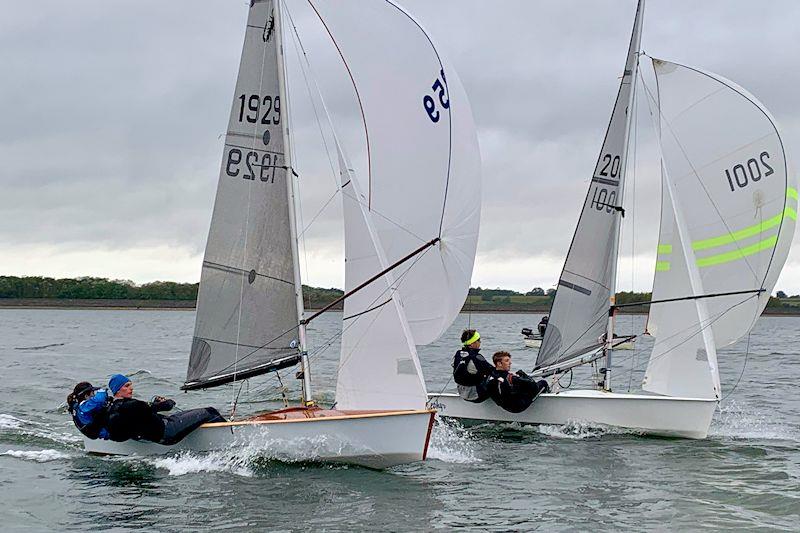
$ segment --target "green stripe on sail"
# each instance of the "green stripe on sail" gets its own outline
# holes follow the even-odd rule
[[[698,259],[697,264],[700,268],[723,264],[737,260],[760,252],[772,248],[776,245],[778,238],[776,235],[752,245],[739,249],[724,253]]]
[[[656,270],[657,272],[664,271],[669,271],[670,269],[670,262],[668,261],[657,261],[656,264]]]
[[[754,236],[779,225],[785,216],[794,220],[798,218],[795,210],[787,206],[782,213],[759,223],[731,233],[718,237],[692,242],[692,249],[696,251],[722,246]]]
[[[657,248],[657,253],[660,254],[671,254],[672,252],[672,245],[670,244],[659,244]]]
[[[798,200],[798,192],[795,188],[789,187],[787,189],[787,197],[796,200]]]

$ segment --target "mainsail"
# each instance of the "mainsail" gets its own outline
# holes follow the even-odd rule
[[[241,60],[225,142],[218,186],[201,275],[194,336],[184,389],[216,385],[258,374],[273,368],[298,362],[298,315],[295,298],[294,260],[291,243],[284,128],[287,107],[280,101],[282,76],[278,26],[280,20],[273,0],[254,0],[250,6]]]
[[[536,367],[542,367],[561,362],[597,348],[603,344],[607,326],[607,315],[615,291],[619,233],[626,168],[627,148],[638,65],[644,2],[639,2],[623,75],[609,125],[573,239],[560,277],[547,328],[537,358]]]
[[[653,305],[647,328],[656,339],[643,384],[644,390],[673,396],[720,397],[716,349],[729,345],[748,333],[765,307],[787,257],[796,221],[797,192],[793,177],[789,176],[783,144],[773,118],[757,99],[737,85],[717,75],[666,61],[653,59],[658,86],[659,134],[663,160],[663,187],[662,212],[653,300],[741,291],[763,291],[751,293]]]

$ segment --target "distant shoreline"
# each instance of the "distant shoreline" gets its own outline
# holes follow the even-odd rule
[[[155,310],[190,311],[194,310],[196,306],[195,300],[142,300],[120,299],[60,299],[38,298],[0,298],[0,309],[44,309],[77,310]],[[520,308],[516,306],[490,305],[481,305],[479,309],[470,304],[462,309],[462,313],[469,313],[540,314],[549,312],[549,307],[533,306],[529,308]],[[766,308],[763,314],[770,316],[800,316],[800,308],[781,308]],[[647,314],[646,310],[632,310],[618,313],[628,315]],[[307,311],[313,311],[319,308],[307,307]],[[342,311],[340,307],[329,311]]]

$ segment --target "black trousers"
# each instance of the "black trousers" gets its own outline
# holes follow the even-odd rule
[[[203,424],[213,422],[223,422],[227,420],[213,407],[207,407],[184,411],[168,416],[164,416],[164,434],[162,438],[159,442],[161,444],[170,445],[178,443],[189,434]]]

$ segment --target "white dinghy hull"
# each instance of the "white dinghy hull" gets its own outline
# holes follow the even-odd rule
[[[539,335],[535,335],[531,336],[524,336],[524,342],[525,346],[531,348],[537,348],[541,347],[542,341],[542,337]]]
[[[511,413],[499,407],[491,399],[478,404],[465,401],[455,394],[429,394],[429,405],[438,410],[440,416],[470,421],[497,422],[514,422],[524,424],[564,425],[568,423],[581,422],[629,429],[650,435],[699,439],[706,438],[717,403],[715,399],[681,398],[617,393],[587,390],[541,394],[528,409],[521,413]]]
[[[176,445],[168,446],[146,441],[129,440],[124,442],[84,439],[85,450],[91,454],[137,456],[160,455],[180,451],[204,452],[241,447],[262,452],[267,457],[292,462],[303,461],[345,463],[376,469],[382,469],[405,463],[424,460],[426,456],[435,410],[354,412],[313,410],[296,408],[276,412],[242,421],[204,424]]]

